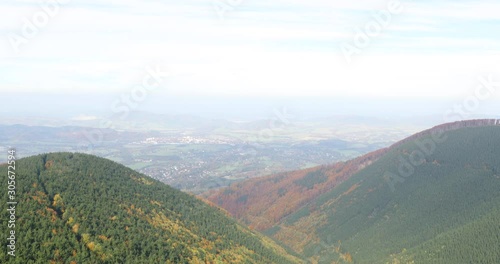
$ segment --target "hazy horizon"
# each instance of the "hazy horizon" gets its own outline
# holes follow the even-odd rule
[[[248,121],[268,118],[275,111],[285,109],[299,119],[313,119],[340,116],[376,117],[392,119],[418,117],[432,117],[436,119],[442,119],[443,123],[453,120],[459,120],[477,118],[496,118],[500,112],[500,107],[495,101],[483,102],[475,111],[468,111],[462,106],[466,115],[460,115],[460,111],[455,111],[453,106],[462,104],[458,99],[414,98],[397,98],[397,100],[385,98],[314,98],[255,98],[233,97],[207,98],[178,97],[170,98],[152,97],[143,102],[132,105],[129,110],[134,111],[165,115],[189,115],[215,119],[224,119]],[[89,95],[75,97],[68,95],[18,96],[5,96],[4,108],[0,111],[2,115],[8,115],[12,117],[48,117],[71,120],[108,118],[121,112],[119,106],[128,106],[120,100],[120,94],[103,96],[98,98]],[[15,114],[4,109],[16,109]]]
[[[446,110],[458,104],[467,109],[467,115],[461,115],[462,120],[472,116],[490,116],[499,112],[500,93],[498,93],[500,42],[495,32],[500,24],[500,3],[489,1],[432,2],[386,1],[372,0],[360,2],[302,1],[260,1],[189,0],[181,3],[173,1],[123,1],[119,2],[85,1],[9,1],[1,2],[0,32],[5,36],[0,40],[0,91],[7,106],[0,111],[2,115],[38,115],[73,117],[88,115],[108,116],[116,101],[132,96],[132,110],[160,113],[210,115],[231,118],[270,115],[274,108],[287,107],[307,116],[342,114],[378,116],[446,115]]]

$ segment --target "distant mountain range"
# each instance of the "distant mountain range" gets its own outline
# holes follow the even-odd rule
[[[229,119],[201,117],[193,114],[163,114],[141,111],[131,111],[126,114],[119,115],[99,116],[89,116],[83,115],[70,118],[47,118],[35,116],[21,116],[3,117],[0,121],[0,125],[18,125],[37,126],[60,127],[89,127],[103,129],[111,128],[118,130],[141,130],[186,129],[203,131],[208,132],[217,128],[253,130],[269,129],[271,120],[275,126],[282,126],[282,122],[288,122],[296,124],[308,123],[323,126],[339,126],[352,125],[375,126],[392,126],[399,125],[421,127],[439,123],[442,118],[437,116],[426,116],[416,117],[410,120],[406,117],[393,117],[387,118],[367,116],[349,115],[334,115],[318,118],[306,118],[290,114],[285,110],[271,112],[266,118],[261,117],[238,119]]]
[[[282,242],[304,256],[312,263],[488,263],[500,263],[500,156],[500,120],[471,120],[441,125],[414,135],[389,147],[346,162],[274,175],[242,182],[208,195],[208,199],[225,209],[242,222]]]

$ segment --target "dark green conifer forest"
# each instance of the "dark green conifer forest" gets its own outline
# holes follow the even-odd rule
[[[16,257],[7,255],[7,215],[4,208],[2,215],[3,223],[0,228],[2,238],[1,263],[191,263],[298,263],[299,259],[290,255],[282,248],[270,240],[254,233],[231,219],[222,210],[211,207],[195,197],[177,190],[114,162],[86,154],[54,153],[22,159],[16,162],[16,198],[18,202],[16,213]],[[0,175],[7,175],[7,167],[3,164],[0,168]],[[7,180],[1,181],[0,190],[7,190]],[[2,201],[7,201],[7,191],[2,192]]]

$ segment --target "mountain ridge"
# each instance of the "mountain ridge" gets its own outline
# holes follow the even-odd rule
[[[295,204],[292,209],[296,209],[302,206],[309,201],[317,197],[322,193],[327,191],[336,185],[370,164],[391,150],[401,145],[424,136],[434,134],[439,135],[445,132],[467,127],[475,127],[500,125],[500,120],[496,119],[477,119],[471,120],[459,121],[438,125],[410,136],[395,143],[388,147],[377,150],[347,161],[339,162],[329,165],[321,165],[316,167],[290,172],[280,173],[275,175],[271,175],[245,181],[245,184],[255,183],[259,183],[264,180],[276,181],[286,175],[295,174],[289,177],[297,179],[302,177],[306,177],[307,174],[314,171],[324,171],[333,173],[333,171],[349,168],[336,177],[319,188],[318,192],[310,195],[306,194],[302,194],[302,198],[297,198],[293,201],[300,199],[299,205]],[[261,217],[267,214],[256,214],[252,216],[260,220],[256,222],[249,219],[242,219],[241,211],[245,205],[238,202],[239,197],[229,203],[220,200],[220,191],[210,191],[202,195],[208,200],[224,208],[236,218],[256,229],[262,231],[269,227]],[[269,197],[270,190],[268,188],[266,192],[259,197],[260,203],[267,204],[263,200],[274,200],[279,202],[282,197]],[[281,218],[285,217],[288,213],[284,212],[278,216],[269,217],[277,221],[276,217]],[[231,185],[227,188],[222,192],[231,192]],[[287,203],[284,205],[280,205],[275,207],[287,207],[292,205]],[[237,186],[242,186],[242,183],[237,183],[235,189],[240,188]],[[268,208],[273,209],[271,204]],[[284,200],[288,200],[285,196]]]
[[[274,175],[233,185],[209,197],[211,201],[221,206],[242,222],[253,226],[274,238],[286,244],[296,251],[307,256],[312,263],[329,263],[340,260],[346,263],[350,260],[356,263],[385,263],[393,261],[423,263],[492,263],[492,259],[500,260],[500,256],[492,251],[491,246],[470,254],[481,261],[475,262],[466,255],[469,249],[464,247],[470,243],[461,239],[461,244],[451,243],[461,231],[471,236],[471,228],[465,226],[472,225],[484,234],[496,229],[496,223],[491,220],[497,213],[481,220],[490,209],[500,208],[500,198],[495,190],[499,183],[500,154],[496,150],[500,145],[500,122],[496,119],[481,119],[442,124],[415,134],[386,148],[362,156],[374,158],[358,165],[347,162],[330,165],[330,171],[325,171],[323,167],[280,175]],[[396,182],[393,191],[385,177],[391,172],[402,180]],[[428,246],[439,244],[450,248],[444,253]],[[326,182],[335,177],[338,181],[328,190],[324,189]],[[350,167],[353,172],[344,174],[344,178],[334,174],[335,170],[344,171]],[[281,206],[270,206],[265,200],[275,198]],[[413,169],[402,174],[400,168],[409,164]],[[486,235],[484,241],[495,243],[497,238]],[[440,215],[449,215],[449,223],[443,220]],[[414,163],[416,159],[421,152],[421,161]],[[441,200],[430,202],[433,196]],[[461,192],[455,192],[450,186],[457,188]],[[306,201],[298,206],[295,201]],[[396,222],[392,219],[401,219],[402,223]],[[444,239],[436,236],[442,232]],[[314,197],[308,195],[316,190]],[[366,241],[377,244],[377,246],[370,245]],[[410,219],[408,214],[418,218]],[[486,190],[479,194],[475,194],[480,190]],[[419,195],[417,200],[410,198]],[[378,242],[373,238],[381,238]],[[239,209],[235,214],[234,208]]]

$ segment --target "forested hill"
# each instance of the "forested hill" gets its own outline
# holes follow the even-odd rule
[[[181,192],[114,162],[90,155],[66,153],[56,153],[26,158],[16,161],[15,167],[16,179],[16,188],[15,234],[16,240],[15,257],[6,254],[10,229],[7,224],[9,215],[6,210],[7,192],[7,179],[0,181],[3,205],[2,222],[0,229],[3,248],[0,252],[0,263],[197,263],[301,263],[301,260],[293,256],[269,239],[254,233],[234,221],[218,209],[213,208],[192,196]],[[7,165],[0,165],[0,175],[7,175]]]
[[[376,161],[390,151],[401,145],[422,137],[469,127],[482,127],[500,125],[500,120],[490,119],[478,119],[461,121],[439,125],[411,136],[396,143],[390,147],[378,150],[348,161],[300,170],[281,173],[264,177],[251,179],[243,182],[236,183],[227,188],[208,192],[202,195],[209,200],[228,211],[236,218],[255,229],[262,231],[270,228],[290,214],[301,209],[305,205],[319,197],[367,166]]]
[[[289,215],[295,212],[305,205],[319,197],[350,177],[357,172],[378,159],[387,152],[387,148],[370,153],[349,161],[294,171],[277,174],[265,177],[250,179],[246,181],[234,184],[229,187],[205,193],[204,195],[208,200],[225,209],[232,215],[247,225],[260,231],[264,231],[272,227]]]
[[[473,120],[442,125],[415,135],[380,152],[364,163],[349,162],[297,172],[292,172],[235,184],[210,197],[212,201],[233,212],[242,221],[257,225],[267,234],[283,242],[315,263],[438,263],[443,264],[488,263],[500,263],[500,138],[500,126],[497,120]],[[276,197],[284,207],[274,207],[272,202],[265,201],[264,197]],[[328,183],[335,183],[327,190],[323,187]],[[350,168],[355,172],[345,174]],[[304,195],[311,199],[304,200]]]

